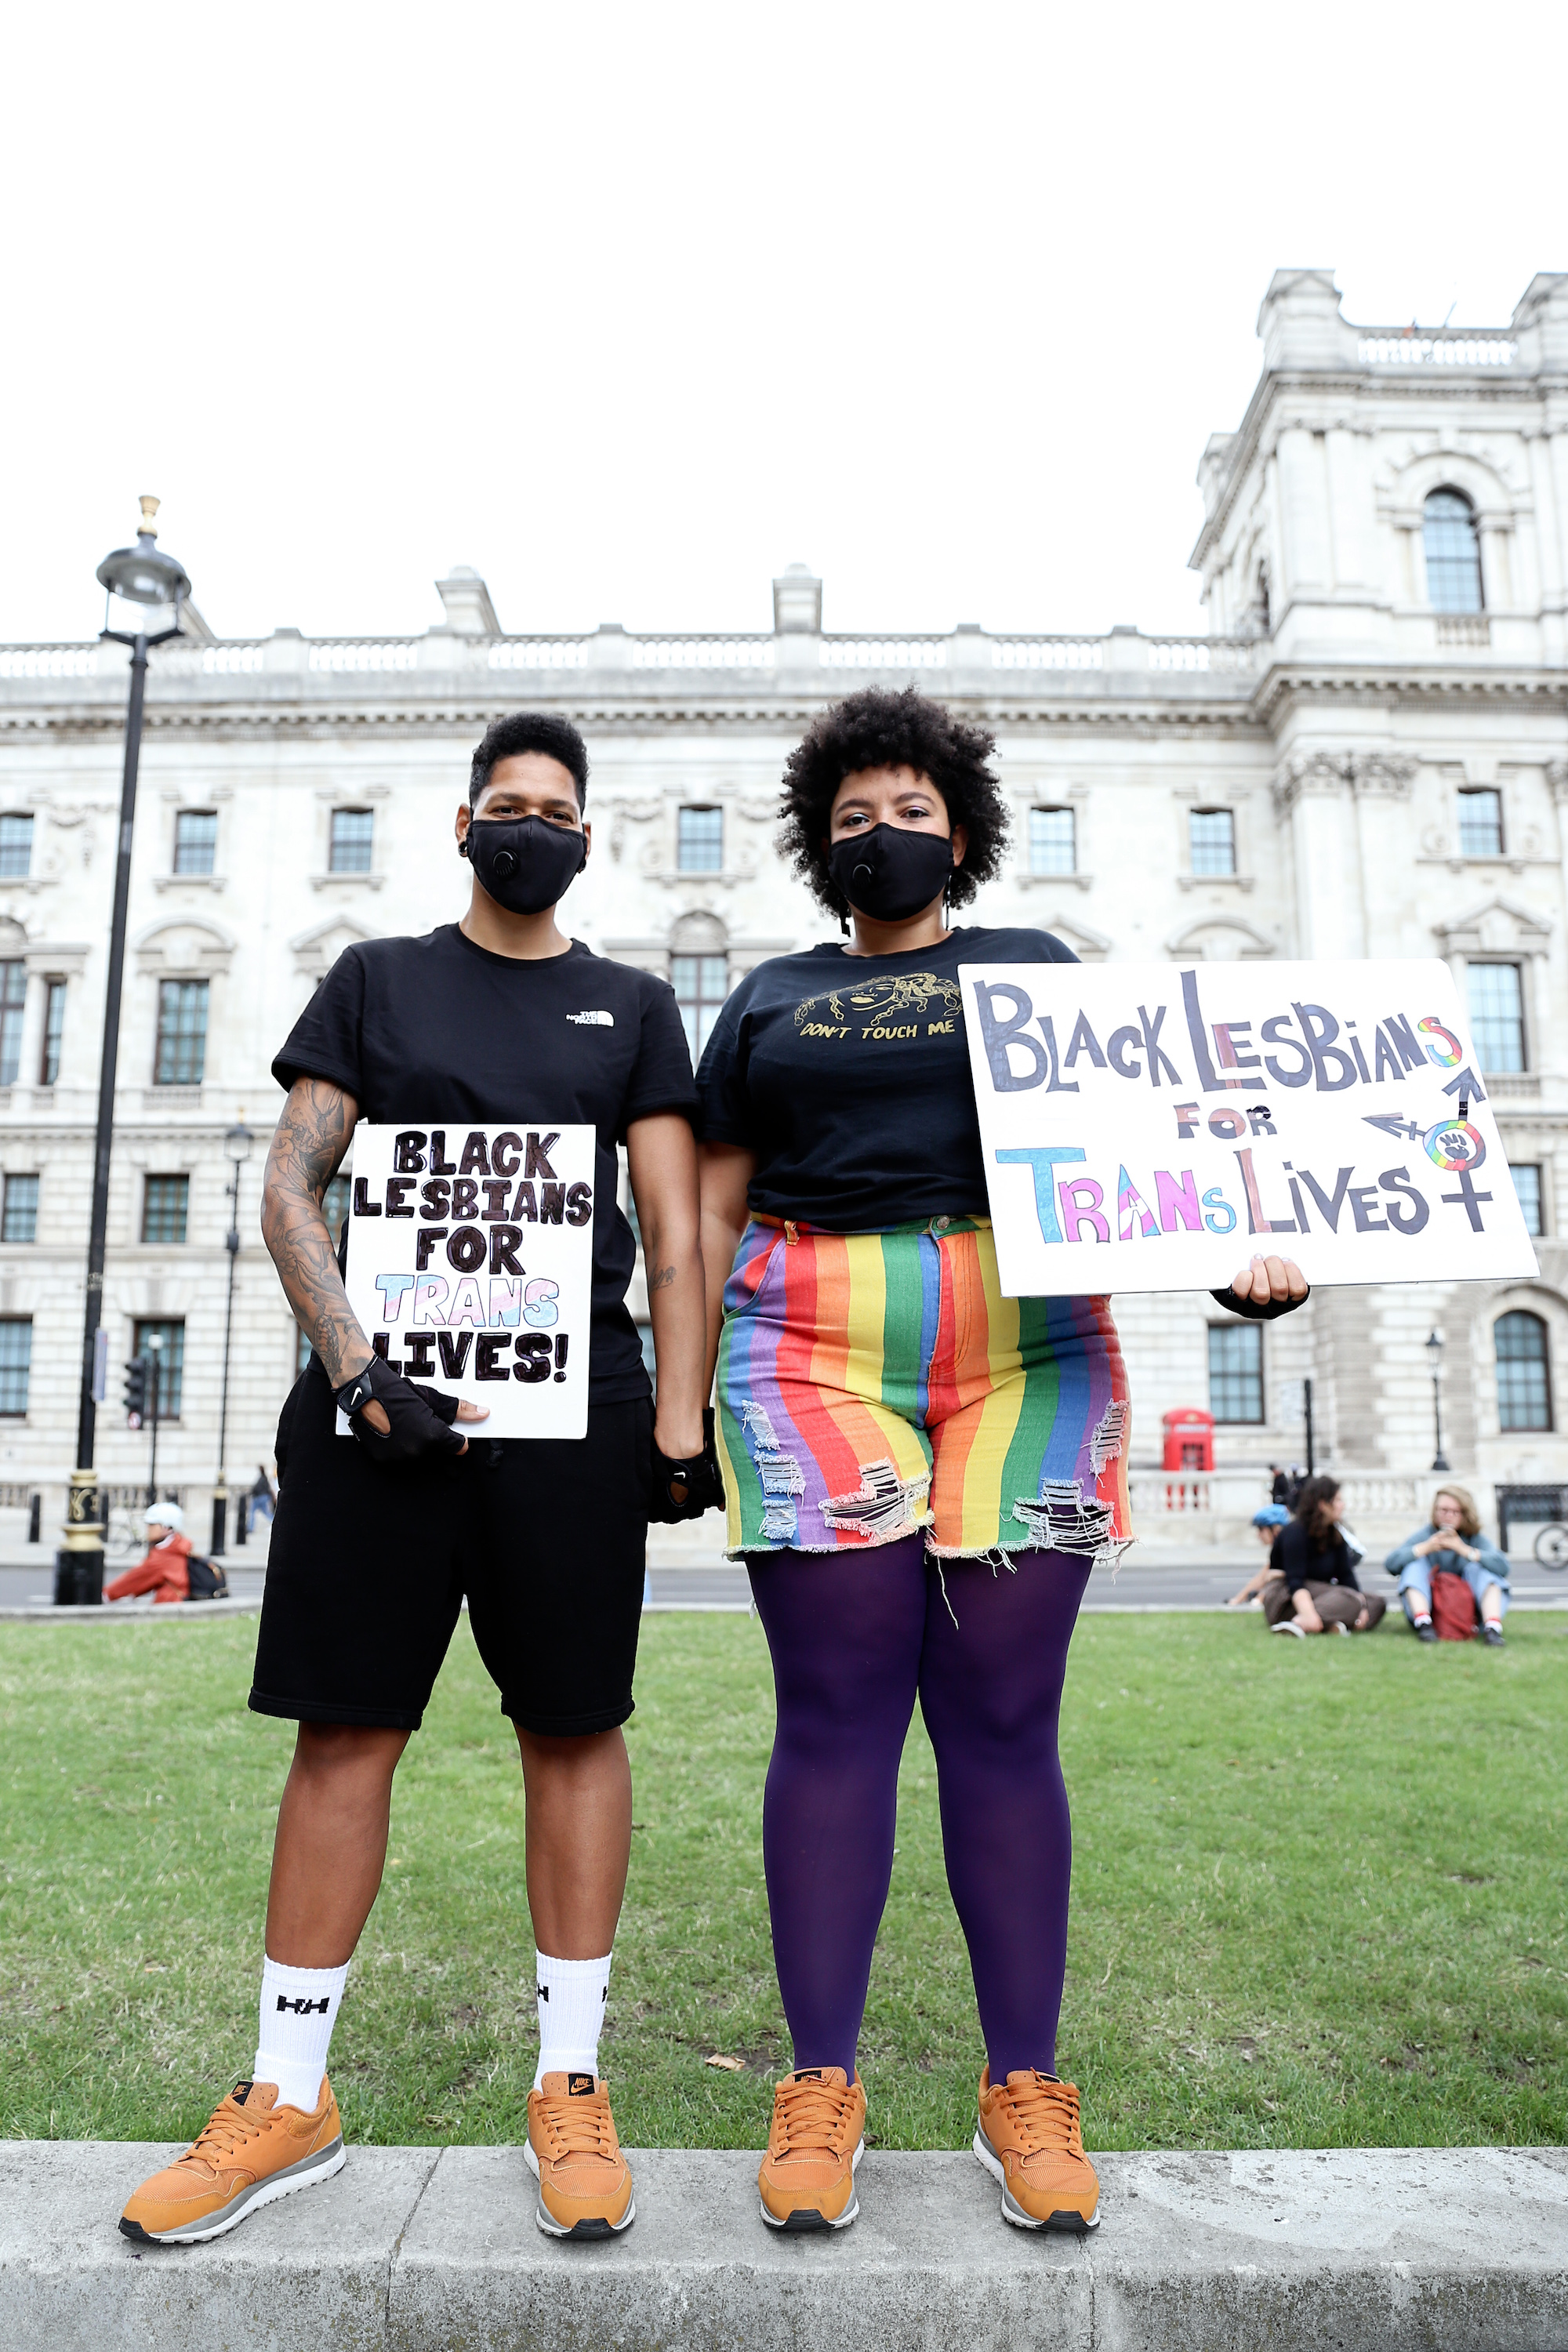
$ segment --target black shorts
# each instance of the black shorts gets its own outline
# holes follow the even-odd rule
[[[590,1405],[584,1439],[495,1442],[471,1432],[468,1453],[389,1465],[376,1463],[353,1438],[336,1434],[333,1396],[323,1370],[313,1361],[290,1392],[279,1428],[280,1493],[273,1528],[249,1707],[289,1719],[417,1729],[467,1594],[473,1634],[508,1717],[536,1735],[583,1736],[621,1725],[630,1715],[644,1581],[649,1489],[649,1401]]]

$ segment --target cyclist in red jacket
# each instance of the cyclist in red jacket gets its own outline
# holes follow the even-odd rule
[[[184,1602],[190,1596],[188,1560],[193,1549],[191,1539],[183,1532],[183,1512],[176,1503],[153,1503],[145,1511],[150,1546],[143,1559],[104,1588],[104,1601],[111,1601],[152,1592],[157,1602]]]

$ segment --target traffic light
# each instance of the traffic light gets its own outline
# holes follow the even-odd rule
[[[139,1355],[126,1362],[124,1369],[125,1378],[124,1399],[128,1426],[140,1429],[147,1410],[150,1381],[153,1368],[148,1356]]]

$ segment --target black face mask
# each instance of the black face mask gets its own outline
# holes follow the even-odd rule
[[[536,816],[516,819],[482,819],[473,821],[458,853],[469,858],[483,887],[500,906],[519,914],[537,914],[556,904],[587,860],[587,841],[583,832],[567,830]]]
[[[954,866],[950,838],[881,823],[837,845],[830,853],[827,870],[854,910],[876,921],[895,921],[919,913],[942,893]]]

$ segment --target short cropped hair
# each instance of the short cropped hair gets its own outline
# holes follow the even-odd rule
[[[590,768],[585,744],[577,729],[566,718],[549,712],[515,712],[494,720],[472,755],[468,796],[471,810],[500,761],[521,753],[538,751],[554,759],[568,770],[574,781],[580,812],[584,805]]]
[[[961,720],[942,705],[910,688],[898,692],[869,687],[843,699],[818,716],[785,764],[780,847],[820,906],[843,919],[848,903],[831,877],[823,845],[828,835],[832,802],[844,779],[871,768],[906,766],[926,777],[942,796],[952,824],[963,824],[969,835],[964,860],[949,879],[947,897],[952,907],[965,906],[999,869],[1007,841],[1008,814],[991,760],[996,746],[992,733]]]

